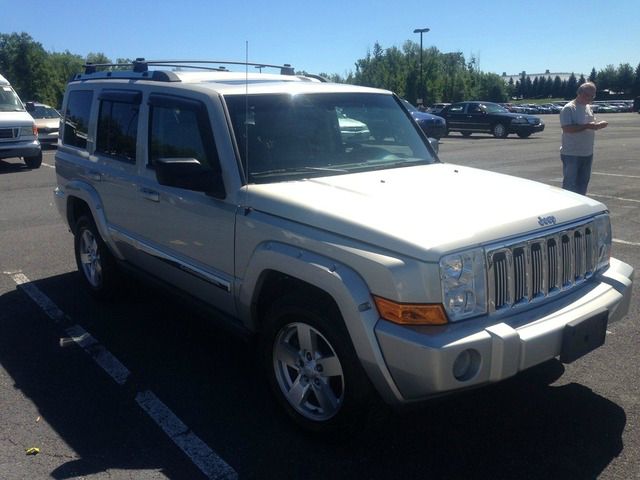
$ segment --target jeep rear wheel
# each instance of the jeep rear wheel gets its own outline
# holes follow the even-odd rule
[[[104,299],[112,297],[115,292],[118,276],[114,259],[101,237],[93,220],[90,216],[81,216],[76,223],[74,243],[77,267],[87,288],[97,298]]]
[[[26,165],[29,169],[36,169],[40,167],[42,162],[42,153],[41,151],[38,155],[27,157],[23,157],[23,159]]]
[[[263,360],[267,369],[267,376],[272,392],[290,417],[299,425],[308,430],[318,433],[350,430],[357,426],[368,411],[371,397],[371,387],[356,355],[340,316],[334,308],[317,308],[290,296],[275,303],[267,316],[263,341]]]

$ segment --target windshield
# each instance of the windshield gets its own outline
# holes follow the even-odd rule
[[[51,118],[60,118],[60,114],[54,109],[50,107],[46,106],[36,105],[31,113],[33,118],[42,118],[46,119]]]
[[[391,95],[362,93],[323,93],[291,95],[273,94],[227,96],[226,100],[241,157],[251,183],[265,183],[355,172],[433,163],[435,159],[412,120]]]
[[[24,107],[22,103],[17,95],[10,86],[2,86],[0,89],[0,111],[24,111]]]

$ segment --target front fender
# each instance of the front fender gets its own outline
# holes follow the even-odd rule
[[[338,306],[357,355],[369,377],[383,398],[393,404],[402,398],[386,366],[375,335],[374,329],[379,317],[366,283],[362,277],[351,268],[330,258],[299,248],[279,242],[267,242],[260,245],[254,252],[251,258],[243,281],[240,285],[237,293],[239,316],[248,322],[248,327],[254,331],[258,329],[257,320],[251,316],[251,306],[258,293],[259,280],[266,272],[277,271],[315,286],[330,295]]]

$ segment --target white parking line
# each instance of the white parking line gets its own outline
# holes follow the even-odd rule
[[[65,314],[45,295],[34,285],[30,281],[22,272],[3,272],[11,276],[16,284],[22,287],[25,292],[49,317],[57,323],[65,319]]]
[[[596,197],[610,199],[621,201],[625,202],[640,203],[640,199],[631,199],[622,197],[608,196],[610,195],[595,194],[590,192],[589,191],[588,196],[592,197]]]
[[[177,446],[189,456],[194,464],[210,479],[238,479],[237,473],[217,455],[211,451],[207,445],[198,437],[162,402],[151,391],[145,391],[137,394],[136,401],[145,412],[155,421]]]
[[[618,174],[602,172],[592,172],[592,175],[615,176],[613,177],[637,178],[640,178],[640,176],[629,175],[623,174]]]
[[[613,243],[617,243],[627,245],[636,246],[640,246],[640,242],[632,242],[614,238],[612,239]]]
[[[42,162],[41,166],[47,167],[53,169],[55,169],[55,165],[51,165],[44,162]]]
[[[117,384],[124,385],[127,379],[130,375],[130,371],[113,355],[90,334],[79,325],[75,325],[66,329],[67,333],[73,341],[83,349],[108,375],[112,377]]]
[[[143,391],[136,394],[136,402],[148,415],[190,459],[205,476],[212,480],[233,480],[238,478],[237,472],[231,467],[211,449],[196,435],[156,396],[150,391]],[[77,324],[66,329],[66,333],[70,336],[70,340],[79,345],[118,385],[124,385],[130,375],[130,371],[89,333]],[[57,323],[68,317],[21,272],[3,272],[11,277],[18,286],[53,320]],[[65,339],[61,339],[61,346],[66,345]]]

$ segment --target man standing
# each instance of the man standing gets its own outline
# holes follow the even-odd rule
[[[565,105],[560,112],[560,122],[562,129],[561,157],[563,165],[563,188],[580,194],[585,195],[590,178],[593,158],[593,151],[595,131],[606,127],[609,123],[605,121],[596,122],[590,104],[596,96],[596,85],[590,81],[579,86],[576,98]]]

